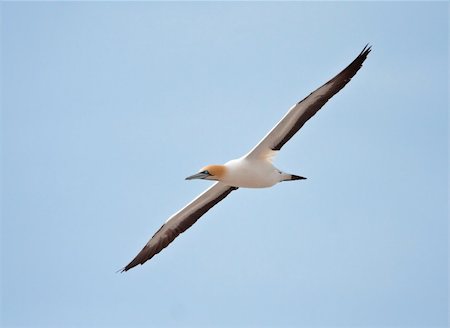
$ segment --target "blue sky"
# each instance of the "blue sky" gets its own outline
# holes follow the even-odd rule
[[[1,326],[12,327],[446,327],[448,322],[448,4],[444,2],[339,2],[127,3],[99,2],[43,3],[1,2],[1,194]],[[356,77],[299,131],[276,158],[276,167],[309,178],[261,190],[237,190],[151,261],[124,274],[114,273],[131,260],[157,229],[170,216],[209,185],[206,181],[183,181],[205,164],[222,163],[245,154],[284,115],[288,108],[348,65],[368,42],[374,49]]]

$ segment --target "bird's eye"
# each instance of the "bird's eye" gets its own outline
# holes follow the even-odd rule
[[[208,174],[211,174],[206,170],[200,173],[206,174],[210,175]]]

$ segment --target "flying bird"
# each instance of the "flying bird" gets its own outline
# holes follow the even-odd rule
[[[349,65],[333,78],[290,108],[286,114],[250,152],[240,158],[231,160],[223,165],[209,165],[204,167],[198,172],[186,178],[186,180],[200,179],[217,181],[186,206],[171,216],[152,237],[132,261],[120,271],[127,271],[139,264],[142,264],[149,260],[170,244],[176,237],[185,231],[210,209],[225,198],[233,191],[239,188],[263,188],[270,187],[280,182],[307,179],[301,176],[283,172],[272,165],[272,158],[318,110],[324,106],[326,102],[343,88],[359,70],[366,59],[371,50],[370,46],[366,45],[359,55]]]

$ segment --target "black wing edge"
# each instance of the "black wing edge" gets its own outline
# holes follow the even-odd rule
[[[280,150],[286,142],[290,140],[295,133],[322,107],[324,106],[326,102],[343,88],[351,79],[358,71],[362,66],[368,55],[371,51],[371,47],[367,43],[361,52],[352,63],[351,63],[343,70],[333,78],[323,85],[324,86],[331,83],[335,84],[335,85],[326,96],[319,98],[315,103],[310,106],[304,114],[299,119],[293,127],[283,139],[271,149],[276,151]],[[313,92],[302,100],[297,103],[299,104],[308,98]]]
[[[152,247],[147,246],[148,242],[134,259],[130,263],[117,272],[125,272],[131,269],[139,264],[141,265],[163,250],[165,248],[179,235],[185,231],[189,228],[202,216],[209,210],[227,196],[233,191],[238,189],[238,187],[231,187],[231,186],[223,192],[217,197],[206,204],[202,207],[197,210],[190,215],[177,226],[172,229],[167,231],[165,236],[160,239],[159,243]],[[164,224],[152,237],[152,239],[163,229],[166,224]]]

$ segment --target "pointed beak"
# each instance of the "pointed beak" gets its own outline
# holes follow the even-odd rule
[[[186,177],[185,180],[202,179],[206,178],[206,177],[210,176],[210,175],[206,173],[200,172],[201,173],[197,173],[193,175]]]

